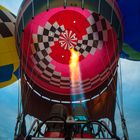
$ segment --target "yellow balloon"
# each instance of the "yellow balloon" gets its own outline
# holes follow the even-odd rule
[[[19,59],[16,47],[15,38],[15,27],[16,17],[7,9],[2,6],[0,6],[0,88],[7,86],[11,84],[16,81],[19,77]]]

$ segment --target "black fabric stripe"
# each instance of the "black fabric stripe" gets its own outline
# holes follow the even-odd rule
[[[13,36],[13,35],[8,28],[4,23],[0,23],[0,33],[2,37],[8,37]]]
[[[61,78],[61,86],[62,84],[63,83],[70,83],[70,80],[62,80]]]
[[[56,79],[61,79],[61,76],[58,76],[54,74],[51,76]]]
[[[83,44],[86,45],[88,44],[88,40],[83,40]]]
[[[41,71],[45,71],[44,70],[43,66],[42,68],[41,65],[37,64],[37,66]]]
[[[48,42],[44,42],[44,44],[45,48],[49,48],[50,47]]]
[[[41,35],[36,36],[38,37],[38,42],[43,42],[43,36]]]
[[[92,12],[93,19],[94,17],[95,22],[98,22],[99,20],[99,14],[93,13]]]
[[[17,17],[12,13],[10,12],[11,15],[15,18]]]
[[[78,44],[77,42],[77,46],[80,47],[83,45],[79,43]]]
[[[51,79],[51,82],[56,83],[56,84],[60,84],[60,81],[55,81],[55,80]],[[52,78],[52,77],[51,77]]]
[[[42,74],[47,78],[50,78],[51,80],[51,76],[45,73]],[[47,79],[47,81],[48,81],[48,80]]]
[[[43,64],[44,62],[47,66],[49,63],[45,58],[41,61],[43,61]]]
[[[93,45],[94,48],[97,48],[98,44],[98,40],[94,40]]]
[[[89,52],[91,51],[91,46],[87,46],[86,51]]]
[[[48,41],[51,41],[49,42],[54,41],[54,38],[49,36],[48,39]]]
[[[70,84],[68,85],[62,84],[60,83],[61,88],[62,87],[65,87],[70,88]]]
[[[107,27],[105,19],[102,19],[101,22],[103,29],[103,30],[107,30]]]
[[[38,43],[34,43],[34,47],[37,52],[40,51],[38,44],[39,45]]]
[[[45,58],[48,54],[46,50],[42,50],[41,53],[42,53]]]
[[[37,62],[40,62],[40,59],[38,55],[36,54],[34,54],[34,58],[35,58]]]
[[[84,53],[84,51],[81,47],[79,51],[81,54]]]
[[[48,36],[49,34],[49,30],[48,30],[44,28],[43,35],[44,35]]]
[[[96,23],[92,25],[91,25],[93,32],[97,32],[98,30],[96,24]]]
[[[99,40],[103,40],[103,32],[101,30],[99,33],[98,31],[99,39]]]
[[[50,31],[55,32],[56,30],[56,29],[53,25],[50,30]]]
[[[54,70],[48,67],[47,66],[46,70],[51,73],[55,72],[54,71]]]
[[[55,34],[54,36],[55,38],[59,38],[59,35]]]
[[[62,32],[62,28],[61,30],[60,26],[57,30],[60,32]]]
[[[88,35],[88,40],[93,40],[93,33],[89,34]]]
[[[3,22],[11,22],[11,20],[6,16],[2,10],[0,10],[0,17]]]

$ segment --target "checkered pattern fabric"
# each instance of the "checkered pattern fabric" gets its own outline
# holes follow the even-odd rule
[[[33,34],[33,42],[32,47],[31,45],[33,55],[31,56],[32,60],[35,65],[35,69],[39,72],[41,76],[40,78],[46,82],[57,87],[59,87],[65,89],[69,89],[73,86],[72,85],[69,77],[62,77],[62,76],[61,72],[56,71],[54,65],[50,62],[54,59],[52,58],[51,58],[50,54],[52,51],[51,47],[55,45],[54,43],[59,40],[61,33],[63,34],[65,32],[65,28],[64,25],[60,25],[56,22],[53,24],[47,22],[45,26],[46,27],[42,27],[40,26],[39,25],[37,34]],[[106,23],[105,19],[98,15],[99,14],[92,13],[88,18],[87,20],[89,21],[90,25],[86,30],[87,34],[82,36],[82,40],[77,40],[76,46],[75,49],[80,52],[80,54],[84,56],[85,58],[90,52],[93,56],[97,48],[99,49],[102,48],[104,42],[108,40],[107,33],[108,35],[108,30],[112,27],[108,27],[107,23]],[[94,82],[94,79],[87,79],[81,82],[84,89],[89,89],[93,86]],[[79,89],[81,84],[77,83],[75,87],[73,87]],[[100,80],[100,78],[98,75],[98,80]]]
[[[82,37],[82,40],[79,40],[76,47],[74,48],[78,51],[85,57],[90,53],[90,54],[94,55],[95,52],[98,47],[98,49],[102,48],[103,44],[103,42],[107,41],[108,39],[108,31],[110,30],[111,26],[107,26],[109,25],[107,24],[105,19],[101,16],[97,15],[99,14],[92,13],[88,18],[87,20],[89,21],[90,25],[86,30],[87,32],[87,34]]]
[[[8,12],[4,10],[0,9],[0,38],[10,37],[15,35],[14,32],[15,26],[15,22],[16,20],[14,15],[9,12]]]
[[[48,22],[47,22],[44,28],[40,26],[39,26],[37,34],[33,34],[33,40],[34,44],[31,45],[33,55],[31,56],[32,60],[33,61],[35,65],[35,69],[40,73],[42,78],[43,78],[52,84],[57,84],[57,82],[61,80],[61,73],[55,71],[55,66],[51,64],[52,59],[49,54],[52,52],[51,47],[52,46],[53,46],[55,41],[58,41],[60,33],[64,31],[64,26],[59,26],[57,22],[56,22],[52,25]]]
[[[8,10],[4,7],[0,5],[0,88],[6,87],[7,86],[11,84],[20,78],[19,65],[19,59],[16,48],[15,41],[15,31],[14,33],[15,27],[16,17]]]

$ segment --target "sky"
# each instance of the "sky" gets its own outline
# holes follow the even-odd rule
[[[136,62],[122,59],[121,60],[122,80],[123,88],[124,108],[126,120],[127,123],[130,140],[139,140],[140,138],[140,111],[140,62]],[[16,120],[17,114],[18,96],[18,82],[15,82],[15,83],[5,88],[0,89],[0,140],[12,140],[13,138],[14,131]],[[9,9],[15,14],[17,14],[19,6],[20,6],[22,0],[0,0],[0,5],[2,5]],[[119,114],[117,110],[116,113],[116,118],[115,118],[118,129],[118,134],[122,136],[121,132]]]

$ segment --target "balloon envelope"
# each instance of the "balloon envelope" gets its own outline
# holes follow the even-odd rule
[[[15,38],[15,33],[14,35],[15,28],[15,24],[16,18],[10,11],[5,8],[1,6],[0,7],[0,88],[4,87],[11,84],[16,81],[19,77],[19,60],[16,47]]]
[[[124,44],[122,52],[122,57],[127,59],[134,60],[140,60],[140,1],[138,0],[132,0],[134,1],[128,0],[117,0],[118,4],[120,8],[123,19],[124,25]]]
[[[62,7],[59,8],[53,8],[48,11],[43,12],[34,17],[34,19],[29,21],[22,34],[22,38],[20,44],[21,49],[22,53],[22,66],[27,76],[39,87],[43,90],[52,92],[56,94],[65,95],[71,95],[72,84],[70,78],[70,71],[69,67],[70,55],[70,48],[74,48],[75,50],[79,52],[79,64],[81,75],[81,82],[84,92],[85,93],[91,91],[102,84],[111,74],[109,69],[115,69],[118,58],[117,49],[117,38],[115,33],[109,22],[102,16],[98,14],[86,9],[82,10],[81,8],[75,7],[68,7],[65,9]],[[80,94],[78,90],[76,94]],[[78,83],[77,86],[81,86]]]
[[[34,116],[42,120],[47,116],[52,105],[58,103],[65,104],[69,109],[69,113],[72,113],[72,106],[76,104],[86,104],[90,115],[92,119],[97,113],[96,119],[104,117],[114,118],[116,90],[116,74],[117,64],[119,57],[119,52],[122,41],[122,34],[123,30],[119,11],[116,5],[115,1],[111,1],[85,0],[84,8],[81,7],[81,0],[67,0],[67,7],[65,7],[63,0],[52,0],[49,3],[44,0],[30,0],[28,1],[23,1],[17,20],[16,25],[17,44],[21,52],[22,76],[21,80],[22,96],[22,101],[25,114],[26,113]],[[73,86],[71,78],[71,74],[69,65],[71,53],[70,52],[70,48],[74,48],[79,54],[80,80]],[[92,110],[91,108],[97,104],[97,106]],[[107,110],[111,105],[111,111]]]

